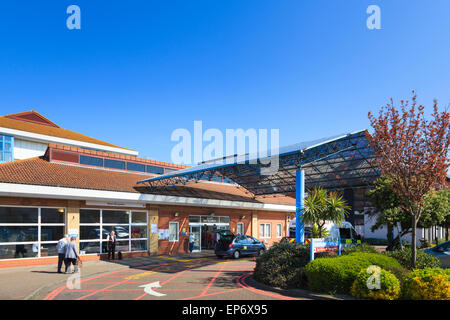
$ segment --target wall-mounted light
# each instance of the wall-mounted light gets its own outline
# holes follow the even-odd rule
[[[212,212],[208,215],[212,217],[216,214],[213,212]]]
[[[175,212],[174,215],[176,217],[178,217],[179,213],[177,212]]]
[[[245,219],[246,216],[244,215],[239,218],[241,219]]]
[[[57,211],[60,213],[64,213],[65,211],[65,209],[61,208],[60,207]]]

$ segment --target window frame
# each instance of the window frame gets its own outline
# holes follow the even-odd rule
[[[179,242],[179,222],[177,221],[169,221],[169,242]],[[175,224],[177,225],[176,230],[177,231],[176,234],[176,240],[171,240],[170,237],[170,226],[171,224]]]
[[[276,237],[278,238],[282,238],[283,236],[283,228],[282,223],[277,223],[276,226]]]
[[[272,223],[267,223],[261,222],[260,225],[260,238],[264,239],[268,239],[272,238],[272,231],[271,227]],[[266,232],[267,231],[266,227],[269,226],[269,234],[267,237]],[[261,226],[263,226],[263,231],[261,234]]]
[[[7,135],[3,134],[0,134],[0,142],[2,146],[2,148],[0,151],[0,155],[1,155],[0,159],[0,163],[5,163],[14,161],[14,136]],[[6,138],[10,138],[10,142],[9,142],[11,146],[11,150],[10,151],[6,151],[5,148],[6,142]],[[11,160],[7,161],[5,160],[5,156],[6,154],[11,155]]]
[[[85,255],[100,254],[104,253],[103,250],[104,243],[106,240],[103,236],[103,227],[128,226],[128,238],[118,239],[118,241],[123,242],[128,241],[128,250],[124,252],[147,252],[149,249],[149,244],[148,240],[149,236],[148,223],[148,211],[146,210],[127,209],[121,208],[122,209],[106,208],[80,208],[80,210],[98,210],[100,213],[100,219],[98,223],[79,223],[80,229],[84,226],[92,226],[99,227],[100,234],[98,239],[79,239],[80,243],[84,243],[95,242],[99,243],[99,252],[95,253],[85,253]],[[103,223],[103,213],[106,211],[121,211],[128,212],[128,223]],[[146,228],[147,238],[132,238],[131,236],[132,226],[145,226]],[[134,212],[145,213],[146,222],[140,222],[132,223],[132,216]],[[132,248],[132,241],[146,241],[146,249],[133,251]]]
[[[42,241],[42,227],[51,226],[59,227],[63,227],[63,235],[67,232],[67,207],[41,206],[30,206],[8,205],[0,205],[0,207],[11,208],[24,208],[37,209],[38,219],[36,223],[0,223],[0,226],[9,227],[13,226],[24,227],[37,227],[37,241],[0,242],[0,246],[17,245],[37,245],[37,254],[35,257],[17,258],[6,258],[4,259],[0,258],[0,261],[12,260],[16,260],[33,259],[45,257],[55,257],[58,255],[46,256],[42,256],[42,244],[53,244],[56,246],[59,240]],[[64,215],[64,223],[42,223],[41,214],[41,209],[62,209],[65,211],[60,213]]]
[[[237,222],[237,228],[236,233],[239,234],[239,226],[242,226],[242,233],[240,234],[245,234],[245,226],[244,222]]]

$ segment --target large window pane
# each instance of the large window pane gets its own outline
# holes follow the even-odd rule
[[[132,212],[132,223],[147,223],[147,213],[145,212]]]
[[[131,241],[131,251],[146,251],[147,249],[147,241],[145,240],[133,240],[135,241]]]
[[[80,240],[87,240],[96,239],[100,240],[100,227],[98,226],[80,226]],[[105,233],[107,234],[107,232],[105,229]]]
[[[41,226],[41,241],[57,241],[64,237],[64,226]]]
[[[57,248],[57,244],[53,243],[51,244],[42,244],[41,247],[41,257],[52,256],[56,256],[58,255]]]
[[[115,250],[116,254],[116,259],[117,257],[117,252],[121,251],[124,252],[128,252],[129,250],[129,241],[118,241],[116,244]],[[102,244],[102,249],[103,253],[107,253],[108,251],[108,245],[107,241],[103,241]]]
[[[179,227],[178,222],[169,222],[169,241],[178,241],[178,231]]]
[[[108,168],[120,169],[124,170],[125,168],[125,163],[124,161],[120,161],[108,159],[104,159],[104,166]]]
[[[18,226],[0,226],[0,242],[29,242],[38,240],[38,227]]]
[[[103,223],[127,224],[129,223],[129,211],[105,210],[103,212]]]
[[[94,166],[98,166],[102,167],[103,165],[103,160],[104,159],[95,157],[80,155],[80,164],[82,164]]]
[[[103,239],[107,239],[107,235],[110,234],[111,231],[114,231],[117,238],[118,239],[129,239],[129,226],[105,226],[103,227],[104,231],[104,235],[106,234]]]
[[[132,226],[131,229],[131,238],[147,238],[147,226]]]
[[[80,222],[81,224],[86,223],[100,223],[100,210],[94,210],[84,209],[80,209]]]
[[[0,207],[0,223],[38,223],[38,208],[29,208],[7,207]]]
[[[38,255],[38,245],[37,243],[35,244],[29,244],[21,245],[23,244],[15,245],[0,245],[0,259],[5,259],[24,258],[37,257]]]
[[[94,253],[100,253],[100,242],[80,242],[80,252],[83,251],[84,251],[85,254]]]
[[[41,223],[64,223],[65,221],[65,217],[64,219],[65,214],[65,210],[61,208],[57,209],[47,208],[42,208],[41,211]]]

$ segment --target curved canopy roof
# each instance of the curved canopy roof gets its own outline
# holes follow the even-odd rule
[[[150,188],[158,189],[206,180],[214,181],[223,177],[227,181],[233,182],[245,188],[255,195],[280,194],[290,194],[295,193],[296,183],[296,171],[301,168],[305,171],[305,183],[307,188],[319,186],[331,190],[335,189],[354,188],[370,185],[379,175],[379,171],[372,163],[375,154],[368,144],[368,133],[366,130],[334,136],[313,141],[299,143],[286,147],[280,148],[278,156],[266,157],[261,157],[257,155],[236,155],[206,163],[186,169],[137,182],[145,184]],[[278,159],[278,169],[268,173],[270,166],[276,165]]]

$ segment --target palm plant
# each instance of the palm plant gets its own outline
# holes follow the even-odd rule
[[[304,200],[303,223],[308,223],[316,226],[318,231],[319,239],[325,234],[323,228],[326,222],[329,221],[333,222],[339,225],[343,222],[350,208],[343,197],[334,192],[327,193],[325,189],[318,187],[310,190]]]

